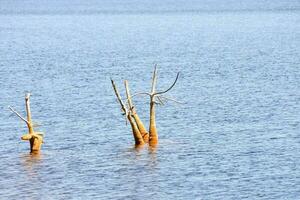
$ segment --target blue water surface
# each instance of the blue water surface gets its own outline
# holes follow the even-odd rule
[[[0,150],[0,199],[223,199],[300,199],[300,2],[295,0],[234,1],[230,0],[178,1],[172,0],[162,1],[112,0],[92,1],[0,0],[0,132],[2,139]],[[110,84],[110,78],[114,78],[124,96],[123,81],[128,78],[132,93],[149,91],[154,63],[158,65],[158,90],[163,90],[171,84],[177,72],[181,73],[177,84],[167,95],[185,104],[168,103],[157,107],[157,124],[160,141],[157,148],[134,149],[132,134],[122,115]],[[9,112],[8,105],[12,106],[25,116],[24,93],[32,92],[31,105],[33,121],[42,125],[35,129],[45,132],[45,139],[40,156],[29,155],[29,144],[20,140],[21,135],[27,132],[25,124]],[[138,113],[147,126],[149,121],[149,98],[137,96],[134,100]]]

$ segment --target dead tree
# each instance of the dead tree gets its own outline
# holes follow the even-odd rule
[[[125,86],[127,99],[127,103],[128,107],[124,104],[113,80],[111,80],[113,87],[114,91],[121,106],[122,111],[123,111],[132,127],[132,130],[136,145],[140,145],[149,142],[149,146],[155,146],[158,142],[158,136],[156,127],[155,110],[155,105],[158,104],[163,105],[165,101],[171,100],[177,103],[181,103],[171,98],[163,95],[172,89],[175,85],[179,76],[178,72],[176,78],[171,86],[167,89],[163,91],[158,92],[156,91],[157,73],[157,67],[155,66],[152,79],[151,91],[149,93],[147,92],[137,93],[133,95],[130,94],[129,86],[127,80],[125,80]],[[138,95],[148,95],[150,98],[150,117],[149,131],[148,133],[144,125],[138,115],[134,106],[133,107],[132,98]]]
[[[135,144],[136,146],[140,146],[145,144],[145,143],[142,136],[140,131],[133,117],[132,118],[132,113],[131,109],[127,109],[121,98],[120,94],[113,80],[111,78],[111,81],[114,91],[119,103],[120,103],[122,111],[124,112],[124,114],[127,118],[131,126],[133,135],[134,136]]]
[[[138,115],[136,111],[136,109],[133,105],[131,96],[129,88],[128,81],[126,80],[125,79],[126,97],[127,95],[128,105],[129,109],[135,121],[142,136],[145,143],[148,143],[149,139],[149,135],[143,123]]]
[[[156,92],[157,71],[157,67],[155,66],[153,74],[152,81],[151,92],[149,93],[150,99],[150,116],[149,135],[149,144],[152,145],[152,146],[157,144],[158,142],[158,136],[156,127],[155,110],[155,106],[156,104],[160,104],[163,105],[163,101],[169,99],[169,100],[173,100],[173,99],[162,96],[161,95],[166,93],[172,89],[175,85],[178,79],[179,75],[179,73],[178,72],[175,80],[171,86],[167,89],[163,91],[159,92]]]
[[[24,118],[17,112],[11,107],[9,105],[9,109],[14,113],[22,120],[25,122],[28,128],[28,133],[22,136],[21,139],[24,140],[29,140],[30,144],[30,148],[31,152],[39,152],[41,148],[41,144],[43,143],[43,133],[34,131],[34,125],[31,118],[30,103],[30,93],[27,93],[25,96],[25,101],[27,117],[27,120]]]
[[[156,118],[155,105],[157,104],[164,105],[164,102],[168,100],[175,101],[173,102],[180,103],[172,98],[164,96],[161,96],[171,90],[175,85],[178,79],[179,75],[179,73],[178,72],[174,82],[173,83],[169,88],[163,91],[158,92],[156,91],[157,73],[157,68],[155,65],[152,78],[152,82],[151,89],[150,93],[146,92],[138,93],[131,96],[133,97],[139,95],[148,95],[150,98],[150,115],[149,134],[149,144],[150,146],[154,146],[157,145],[158,141],[158,137],[156,125]]]

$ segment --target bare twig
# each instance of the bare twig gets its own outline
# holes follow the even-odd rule
[[[172,101],[179,104],[184,104],[184,103],[176,100],[170,97],[162,96],[158,96],[161,98]]]
[[[132,113],[134,111],[133,108],[134,108],[132,102],[132,98],[130,94],[129,85],[128,87],[128,82],[126,79],[124,82],[125,86],[127,99],[129,109]]]
[[[151,96],[151,94],[147,92],[138,92],[140,93],[136,93],[132,95],[131,94],[131,98],[136,97],[134,96],[139,96],[146,95]]]
[[[157,77],[157,65],[155,65],[154,68],[152,80],[151,93],[152,96],[155,92]]]
[[[178,72],[175,80],[171,86],[169,88],[165,90],[160,92],[157,92],[153,95],[158,95],[163,94],[171,90],[175,85],[177,81],[179,76],[179,72]]]
[[[157,96],[158,102],[159,100],[160,105],[164,105],[164,103],[160,96]]]
[[[7,107],[14,113],[22,120],[28,125],[30,123],[24,118],[16,111],[10,106]]]
[[[125,105],[122,100],[119,92],[113,80],[111,78],[111,81],[114,91],[121,106],[122,111],[124,112],[127,117],[128,112]]]

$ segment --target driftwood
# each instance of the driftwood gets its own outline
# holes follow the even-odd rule
[[[25,101],[27,117],[27,120],[23,117],[16,111],[10,106],[9,107],[10,110],[15,114],[23,121],[25,122],[28,128],[28,133],[22,136],[21,139],[24,140],[29,140],[30,144],[30,148],[31,152],[39,152],[41,148],[41,146],[43,142],[43,133],[34,131],[34,125],[31,118],[30,101],[30,93],[27,93],[25,96]]]

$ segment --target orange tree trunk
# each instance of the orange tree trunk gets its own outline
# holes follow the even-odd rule
[[[130,92],[129,85],[127,80],[124,81],[126,92],[127,100],[128,102],[129,110],[132,114],[133,117],[140,132],[142,136],[145,143],[148,143],[149,137],[148,133],[143,123],[139,117],[137,113],[135,108],[134,107],[132,102],[132,98]]]
[[[134,136],[135,144],[138,145],[143,145],[144,143],[143,139],[139,130],[134,120],[131,115],[131,110],[128,110],[122,100],[119,92],[117,88],[117,87],[112,79],[111,78],[111,82],[116,96],[121,106],[121,108],[127,117],[131,126],[133,135]]]
[[[25,98],[26,107],[27,117],[28,124],[27,124],[29,132],[29,135],[35,135],[34,132],[34,131],[31,118],[30,103],[29,99],[30,95],[28,93]],[[41,145],[43,141],[43,138],[40,136],[34,136],[29,139],[30,144],[30,148],[31,152],[33,152],[40,151]]]
[[[40,137],[32,137],[30,140],[30,144],[31,152],[36,152],[40,151],[42,143],[43,143],[43,139],[40,135]]]
[[[142,136],[134,120],[130,114],[130,112],[127,117],[131,126],[133,135],[134,137],[136,147],[137,146],[139,146],[144,144],[144,141]]]
[[[158,142],[158,136],[156,128],[155,113],[155,104],[153,100],[154,99],[151,99],[150,106],[150,118],[149,135],[149,145],[153,145],[152,146],[157,144]]]
[[[137,113],[133,114],[133,117],[136,123],[141,135],[142,135],[142,137],[145,143],[148,143],[149,139],[149,135],[144,125],[139,117]]]

